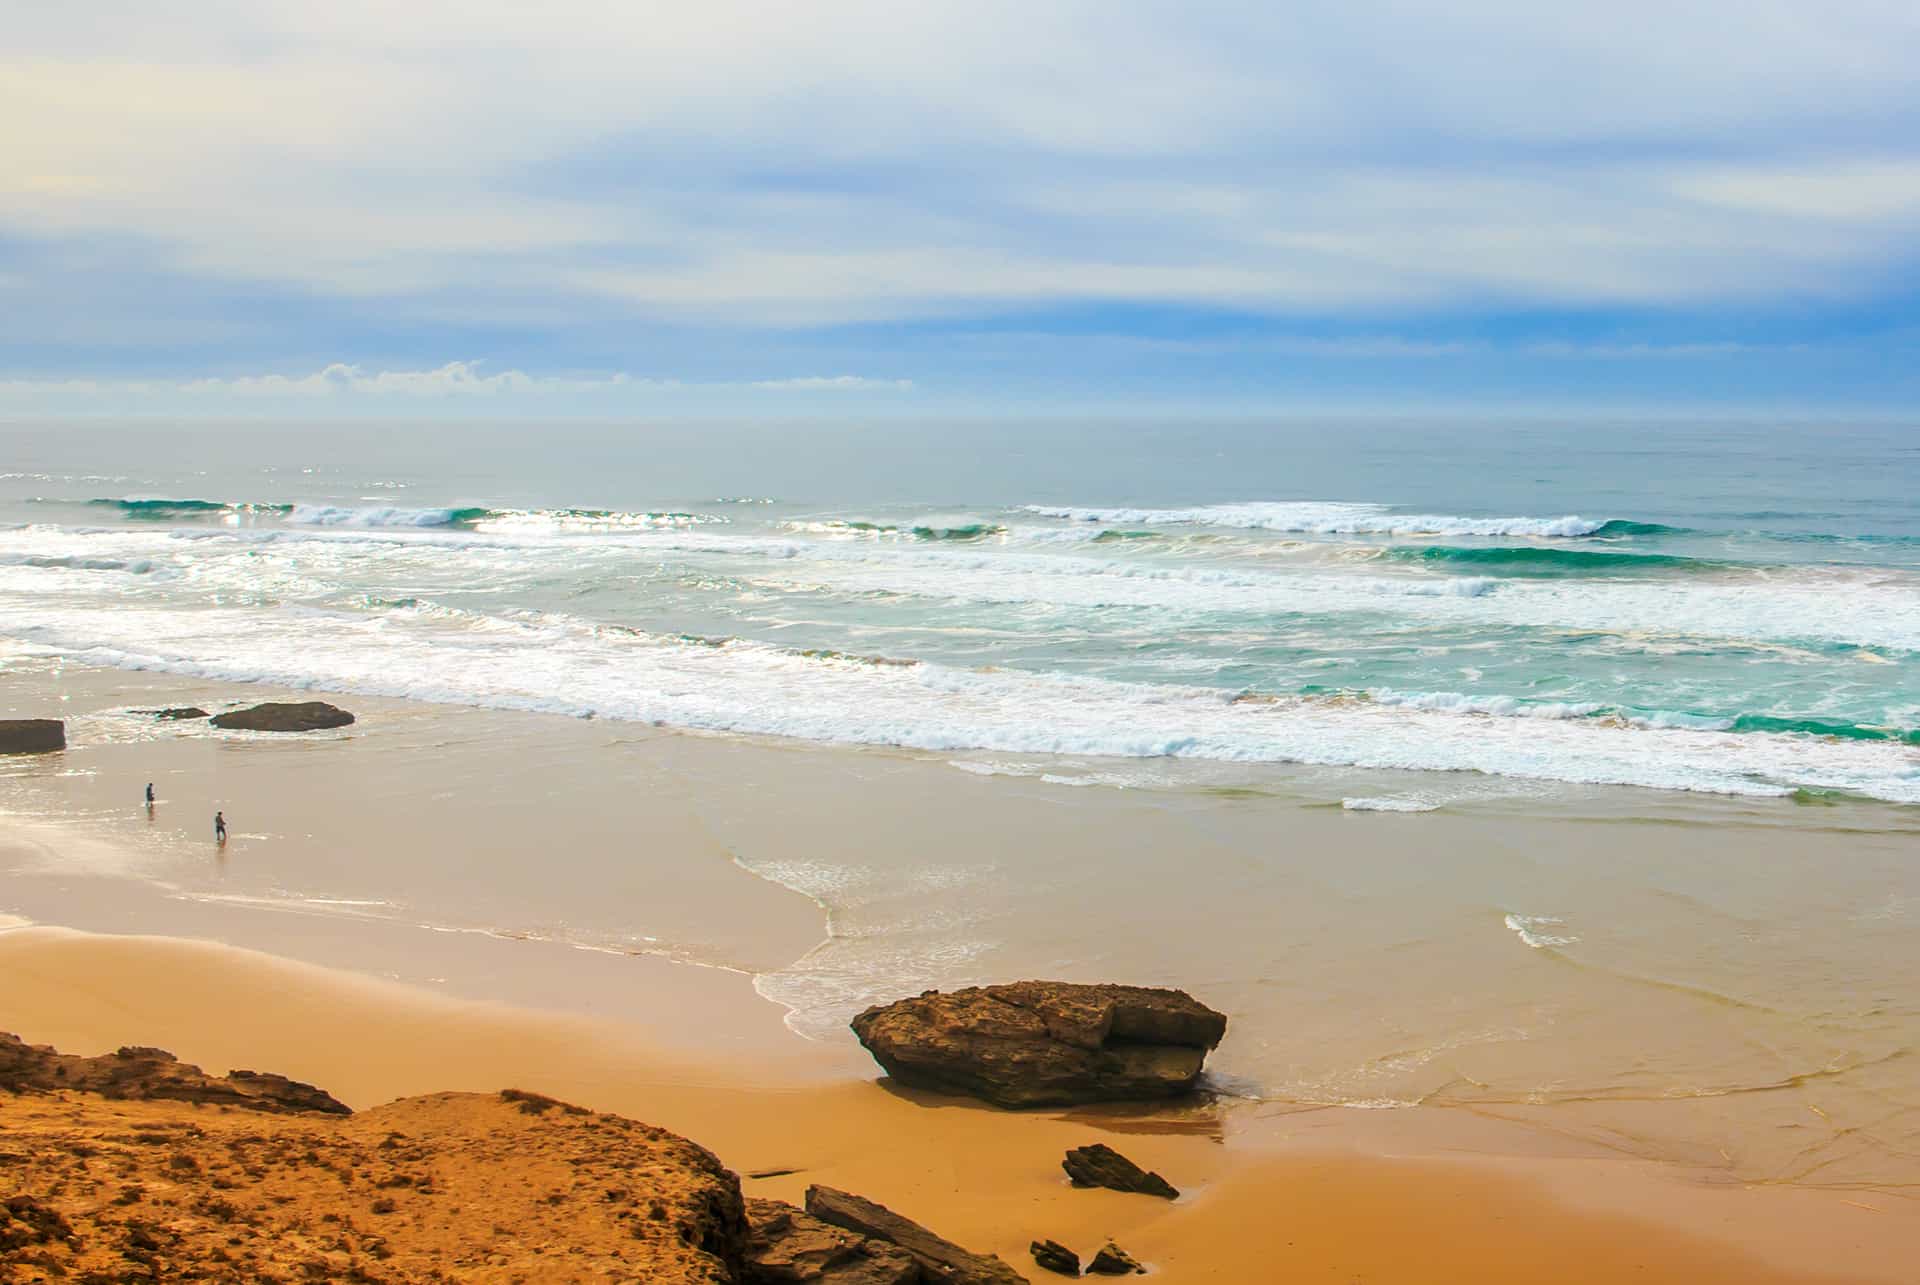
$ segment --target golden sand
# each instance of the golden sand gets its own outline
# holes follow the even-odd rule
[[[127,1042],[161,1046],[216,1073],[235,1066],[271,1070],[321,1085],[359,1110],[415,1094],[520,1087],[663,1127],[710,1147],[742,1177],[747,1194],[797,1200],[810,1182],[869,1195],[972,1249],[996,1253],[1037,1279],[1025,1246],[1044,1236],[1089,1254],[1111,1237],[1170,1281],[1566,1282],[1671,1281],[1698,1285],[1910,1280],[1920,1227],[1914,1201],[1879,1193],[1710,1188],[1678,1182],[1655,1165],[1543,1154],[1495,1158],[1488,1135],[1475,1129],[1384,1128],[1362,1117],[1419,1116],[1418,1112],[1309,1112],[1230,1131],[1208,1112],[1012,1114],[855,1081],[828,1082],[777,1060],[716,1065],[666,1050],[619,1025],[456,1001],[407,987],[205,943],[29,928],[0,933],[0,1027],[74,1053],[100,1053]],[[1178,1203],[1069,1187],[1058,1166],[1065,1148],[1104,1138],[1187,1193]],[[19,1119],[19,1104],[0,1102],[0,1126]],[[473,1235],[493,1234],[483,1213]]]

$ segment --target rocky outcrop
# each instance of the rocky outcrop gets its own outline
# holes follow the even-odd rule
[[[119,1100],[168,1100],[273,1113],[351,1114],[349,1108],[318,1088],[277,1075],[238,1070],[216,1078],[160,1049],[126,1046],[111,1054],[91,1058],[60,1054],[50,1047],[28,1045],[14,1035],[0,1032],[0,1088],[14,1093],[80,1090]]]
[[[1037,1266],[1050,1272],[1076,1278],[1080,1276],[1079,1256],[1071,1250],[1052,1240],[1035,1240],[1029,1248]]]
[[[1086,1267],[1087,1275],[1119,1275],[1142,1274],[1147,1270],[1130,1255],[1113,1243],[1109,1241]]]
[[[811,1185],[806,1194],[806,1212],[822,1222],[898,1246],[912,1256],[923,1272],[923,1279],[945,1285],[1025,1285],[1025,1279],[997,1257],[974,1254],[878,1204],[836,1189]]]
[[[202,720],[210,717],[208,711],[195,707],[174,707],[169,708],[132,711],[136,713],[146,715],[162,721],[183,721]]]
[[[973,1096],[1011,1108],[1162,1098],[1192,1091],[1208,1053],[1224,1036],[1227,1018],[1177,989],[1030,981],[946,992],[934,991],[864,1011],[850,1024],[861,1042],[893,1078],[906,1085]]]
[[[745,1205],[750,1230],[745,1252],[744,1283],[748,1285],[915,1285],[923,1279],[920,1265],[909,1253],[893,1244],[830,1225],[785,1202],[750,1198]]]
[[[356,718],[351,713],[324,702],[302,702],[298,703],[269,703],[216,715],[211,720],[212,725],[221,729],[266,732],[302,732],[333,729],[353,724]]]
[[[1178,1198],[1179,1192],[1156,1172],[1148,1172],[1105,1144],[1097,1143],[1067,1151],[1061,1165],[1075,1187],[1100,1187],[1122,1192],[1145,1194],[1172,1200]]]
[[[0,720],[0,754],[31,754],[59,751],[67,747],[63,721],[46,719],[21,719],[17,720]]]
[[[105,1101],[86,1093],[54,1093],[0,1101],[0,1192],[33,1193],[0,1203],[0,1281],[643,1281],[653,1285],[741,1285],[747,1229],[738,1181],[708,1150],[664,1130],[531,1095],[443,1094],[407,1099],[346,1116],[221,1111],[163,1101]]]

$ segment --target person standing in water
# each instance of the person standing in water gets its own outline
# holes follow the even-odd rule
[[[227,840],[227,827],[223,812],[217,810],[214,822],[214,830],[217,843],[224,845]]]
[[[145,788],[145,801],[146,805],[150,810],[154,807],[156,798],[154,784],[148,783]]]

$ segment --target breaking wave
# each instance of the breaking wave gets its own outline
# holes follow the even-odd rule
[[[1482,517],[1394,513],[1390,506],[1368,503],[1285,501],[1198,506],[1189,508],[1114,508],[1030,505],[1024,511],[1040,516],[1106,525],[1137,526],[1191,525],[1321,535],[1444,535],[1474,537],[1518,536],[1542,538],[1578,538],[1604,534],[1628,534],[1626,530],[1609,530],[1621,524],[1569,515],[1560,517]]]
[[[1593,572],[1712,572],[1725,570],[1735,564],[1675,555],[1545,546],[1487,547],[1434,545],[1426,546],[1400,546],[1384,550],[1381,556],[1391,561],[1495,569],[1506,574],[1529,575],[1579,574]]]

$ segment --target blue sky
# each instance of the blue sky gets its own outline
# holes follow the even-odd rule
[[[0,414],[199,413],[910,413],[981,409],[1621,409],[1907,413],[1920,403],[1920,10],[1910,3],[1413,4],[594,3],[205,3],[166,12],[139,2],[35,7],[10,17],[0,85]]]

